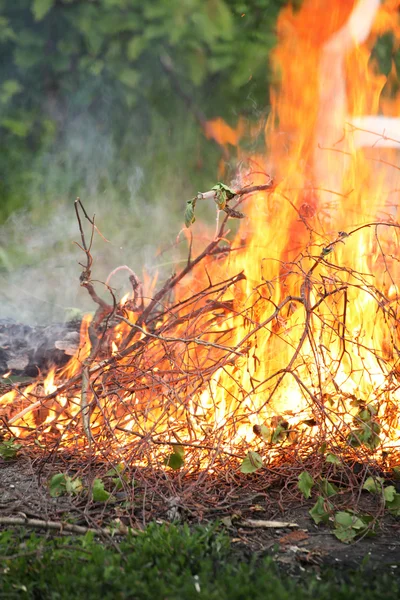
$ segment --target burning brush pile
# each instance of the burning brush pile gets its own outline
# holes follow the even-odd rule
[[[283,9],[278,25],[280,40],[272,60],[281,73],[280,88],[272,91],[272,110],[265,128],[266,154],[253,156],[240,153],[239,186],[219,184],[187,201],[185,217],[189,251],[186,266],[160,286],[148,278],[144,281],[124,265],[132,290],[120,301],[114,295],[111,277],[99,292],[92,280],[91,242],[97,227],[78,199],[75,204],[83,260],[80,284],[86,288],[98,310],[83,320],[75,353],[68,363],[29,383],[15,384],[0,399],[4,435],[14,437],[30,452],[57,450],[82,459],[87,456],[163,471],[166,467],[210,474],[223,470],[264,473],[265,477],[296,476],[306,468],[312,474],[336,472],[346,465],[353,474],[354,464],[365,465],[375,473],[400,470],[400,324],[398,188],[398,141],[387,133],[387,122],[396,127],[399,99],[393,92],[393,71],[386,78],[375,71],[369,56],[378,36],[390,30],[398,44],[397,3],[338,1],[328,12],[318,0],[306,0],[301,10]],[[202,201],[216,203],[218,228],[204,248],[196,238],[195,208]],[[233,218],[241,219],[237,235],[228,230]],[[367,115],[374,128],[362,127]]]

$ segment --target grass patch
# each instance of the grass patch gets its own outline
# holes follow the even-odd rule
[[[45,537],[25,532],[8,530],[0,533],[0,596],[10,598],[66,599],[74,598],[97,599],[133,598],[146,600],[165,599],[171,600],[212,599],[246,600],[250,598],[264,600],[318,599],[369,600],[381,598],[397,600],[400,594],[399,583],[390,573],[375,575],[371,565],[354,573],[324,572],[318,575],[306,573],[300,577],[289,577],[284,573],[280,573],[270,557],[244,559],[231,545],[229,537],[215,525],[190,530],[188,526],[161,526],[153,524],[137,537],[131,537],[117,543],[104,545],[96,541],[88,534],[82,538],[58,537]]]

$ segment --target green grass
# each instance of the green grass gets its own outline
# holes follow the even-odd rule
[[[229,538],[215,526],[198,527],[191,531],[187,526],[160,526],[152,523],[141,535],[114,544],[102,545],[88,535],[82,538],[52,538],[21,532],[5,531],[0,534],[0,598],[69,599],[73,598],[100,599],[133,598],[137,600],[192,600],[241,600],[254,599],[295,600],[318,599],[369,600],[381,598],[397,600],[400,594],[399,583],[389,574],[374,575],[371,566],[355,573],[322,572],[319,576],[307,573],[296,579],[278,571],[271,558],[244,559],[232,548]]]

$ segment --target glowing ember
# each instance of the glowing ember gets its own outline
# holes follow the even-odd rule
[[[82,325],[80,350],[63,371],[3,396],[0,404],[12,433],[21,438],[56,441],[62,447],[84,447],[90,442],[99,454],[120,453],[144,461],[150,444],[162,450],[163,444],[174,443],[213,448],[243,455],[243,450],[261,448],[266,461],[317,451],[366,456],[395,465],[400,433],[399,297],[396,282],[399,276],[397,206],[399,172],[394,138],[378,124],[398,126],[391,118],[398,114],[400,96],[381,95],[383,87],[394,80],[377,73],[369,58],[377,36],[390,29],[399,44],[398,2],[387,2],[379,7],[379,0],[335,0],[328,9],[322,0],[305,0],[300,11],[284,8],[278,22],[279,43],[272,60],[281,77],[280,87],[272,92],[272,111],[265,130],[266,156],[248,156],[239,151],[242,164],[250,165],[249,171],[241,174],[241,187],[267,184],[271,173],[276,184],[273,190],[238,196],[247,215],[234,241],[229,244],[225,228],[198,260],[194,259],[182,276],[175,276],[157,296],[153,282],[147,284],[144,296],[156,298],[142,310],[135,298],[125,297],[111,317],[119,321],[103,333],[97,350],[93,348],[89,320]],[[234,130],[217,120],[209,132],[221,144],[238,142],[243,125]]]

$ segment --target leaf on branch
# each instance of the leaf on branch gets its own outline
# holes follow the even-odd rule
[[[223,183],[219,182],[211,189],[215,191],[215,200],[220,210],[225,210],[227,201],[231,200],[235,196],[235,192],[230,188]],[[237,217],[240,218],[242,217]]]
[[[195,221],[195,212],[196,198],[187,201],[185,213],[184,218],[184,220],[186,228],[189,228]]]

